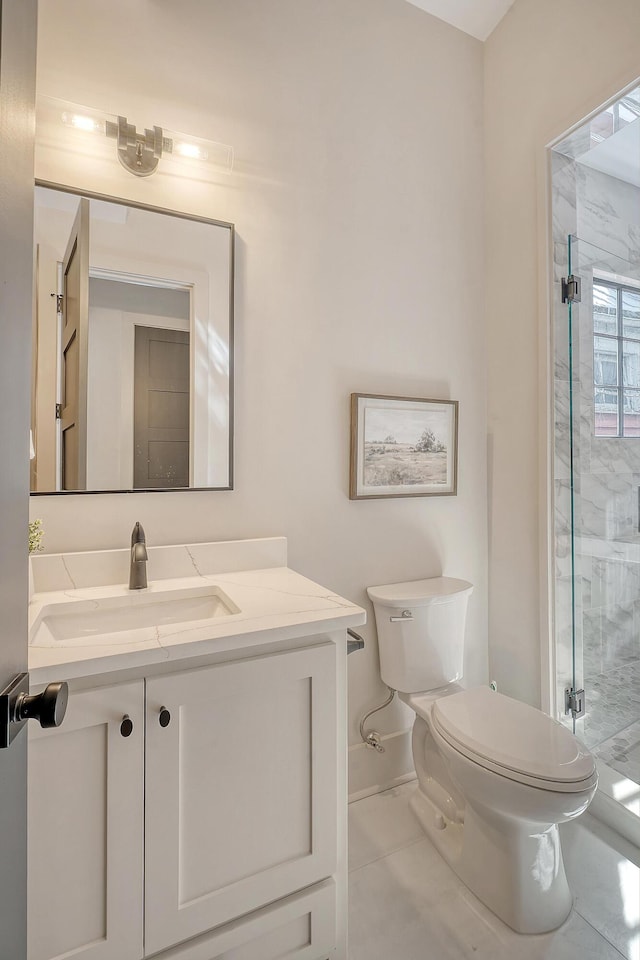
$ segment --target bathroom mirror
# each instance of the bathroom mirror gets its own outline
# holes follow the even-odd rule
[[[33,323],[31,489],[35,494],[232,488],[233,225],[41,183],[35,186],[35,302]]]

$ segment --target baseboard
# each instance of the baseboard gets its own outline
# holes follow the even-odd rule
[[[395,778],[390,782],[369,787],[363,789],[357,793],[349,794],[348,801],[349,804],[403,785],[416,780],[416,774],[413,772]]]
[[[411,745],[411,728],[383,735],[380,739],[385,752],[381,754],[364,743],[357,743],[349,746],[349,803],[400,785],[415,778]]]
[[[599,787],[589,807],[589,813],[619,834],[625,839],[640,848],[640,817],[637,812],[638,802],[633,800],[626,806],[624,797],[637,795],[637,785],[598,760]]]

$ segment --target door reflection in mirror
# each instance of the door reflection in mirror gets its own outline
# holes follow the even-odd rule
[[[31,472],[33,493],[145,490],[231,487],[232,406],[231,383],[233,226],[229,225],[37,185],[35,217],[36,277],[37,290],[34,326],[32,425],[36,455]]]

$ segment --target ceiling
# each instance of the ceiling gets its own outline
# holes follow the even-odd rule
[[[515,0],[407,0],[414,5],[482,41],[486,40],[513,4]]]

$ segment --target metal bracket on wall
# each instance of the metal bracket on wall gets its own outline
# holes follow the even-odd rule
[[[584,689],[575,690],[571,688],[565,688],[565,715],[571,714],[573,719],[577,719],[585,715],[586,709],[586,698]]]
[[[347,642],[347,654],[350,654],[364,648],[365,644],[364,639],[352,629],[348,628],[347,633],[348,637]]]
[[[581,302],[581,278],[574,275],[570,275],[566,278],[562,278],[562,303],[576,303]]]

